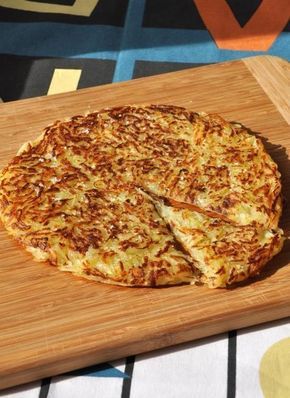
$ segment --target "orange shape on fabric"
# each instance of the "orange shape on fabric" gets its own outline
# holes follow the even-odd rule
[[[290,0],[263,0],[261,4],[243,28],[240,26],[226,1],[227,0],[193,0],[207,28],[213,37],[218,47],[222,49],[260,51],[267,51],[284,28],[289,19],[290,13]]]

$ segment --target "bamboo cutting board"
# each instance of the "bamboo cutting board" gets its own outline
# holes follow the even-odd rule
[[[52,266],[35,262],[26,254],[0,228],[0,269],[1,273],[0,304],[0,387],[3,388],[58,374],[78,368],[191,340],[284,317],[290,316],[290,245],[286,242],[282,253],[275,257],[265,272],[251,283],[227,290],[210,290],[204,287],[184,286],[157,289],[108,286],[81,279],[58,271]],[[16,153],[20,144],[36,137],[45,126],[56,120],[98,109],[102,107],[133,103],[164,103],[184,106],[193,110],[218,113],[230,120],[239,121],[261,136],[268,150],[278,165],[283,177],[284,195],[287,203],[290,197],[290,138],[287,87],[289,80],[289,70],[286,62],[274,57],[255,57],[249,59],[219,64],[121,83],[102,86],[54,96],[29,99],[0,105],[0,168]],[[289,208],[286,204],[281,224],[286,233],[290,232]]]

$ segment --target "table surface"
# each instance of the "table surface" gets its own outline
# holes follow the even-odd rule
[[[216,1],[215,18],[224,27],[223,15],[227,15],[231,32],[217,26],[210,18],[210,2],[181,0],[177,8],[174,1],[162,0],[157,3],[151,0],[143,1],[89,0],[84,7],[79,1],[38,2],[32,5],[24,1],[0,1],[1,12],[0,21],[0,95],[5,102],[14,100],[66,91],[166,72],[258,54],[268,54],[290,59],[289,30],[287,11],[288,2],[273,2],[276,12],[269,11],[271,0],[263,9],[253,2],[245,1],[243,7],[232,2]],[[50,379],[46,379],[1,392],[2,397],[74,397],[85,396],[89,398],[97,396],[110,397],[170,397],[264,397],[289,396],[289,361],[286,354],[290,344],[289,320],[285,319],[259,326],[231,332],[165,349],[87,368]],[[271,84],[275,89],[280,74],[276,73]],[[279,87],[285,87],[290,78],[286,78]],[[272,94],[271,100],[276,106],[277,98]],[[285,102],[279,110],[285,113]]]

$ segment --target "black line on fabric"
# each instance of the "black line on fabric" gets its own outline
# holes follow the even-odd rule
[[[129,398],[130,396],[131,389],[131,385],[133,374],[134,365],[135,361],[135,357],[133,356],[131,356],[126,358],[125,373],[128,377],[125,377],[123,380],[123,384],[122,389],[121,398]]]
[[[134,66],[133,77],[134,79],[147,76],[152,76],[158,74],[172,72],[205,65],[209,65],[204,63],[192,63],[170,62],[148,61],[136,60]]]
[[[236,363],[237,341],[237,332],[235,331],[230,331],[228,335],[228,358],[227,379],[227,398],[235,398],[236,394]]]
[[[34,0],[34,2],[41,3],[45,3],[60,5],[73,6],[73,5],[75,2],[75,0],[48,0],[50,1],[46,0]]]
[[[51,378],[46,378],[42,380],[41,384],[41,388],[39,394],[39,398],[47,398],[50,386],[51,380]]]

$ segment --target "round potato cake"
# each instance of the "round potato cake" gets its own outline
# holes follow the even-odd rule
[[[277,166],[265,150],[260,140],[241,125],[227,122],[219,116],[193,112],[184,108],[167,105],[133,105],[105,109],[83,116],[75,116],[67,121],[58,121],[46,128],[42,135],[34,141],[23,145],[18,153],[0,173],[0,217],[8,232],[15,238],[39,261],[47,261],[64,271],[69,271],[79,276],[107,283],[131,286],[153,286],[200,282],[212,287],[223,287],[257,274],[273,256],[281,250],[284,238],[278,224],[282,209],[280,176]]]

